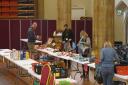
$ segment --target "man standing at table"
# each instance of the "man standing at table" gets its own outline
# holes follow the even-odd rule
[[[34,54],[32,53],[36,53],[36,49],[35,51],[34,47],[36,39],[38,39],[38,37],[40,37],[35,35],[35,31],[37,27],[37,23],[35,22],[31,23],[33,24],[28,28],[28,35],[27,33],[28,39],[28,48],[30,52],[30,53]]]

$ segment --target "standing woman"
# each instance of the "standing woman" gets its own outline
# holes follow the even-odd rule
[[[103,85],[112,85],[112,82],[114,74],[114,60],[118,59],[116,52],[112,47],[112,44],[108,41],[107,40],[104,44],[104,46],[101,50],[101,55],[100,59],[101,65],[101,72],[103,80]]]

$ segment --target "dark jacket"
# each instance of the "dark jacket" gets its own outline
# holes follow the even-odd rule
[[[65,29],[63,33],[62,34],[62,41],[65,41],[66,42],[70,39],[72,39],[72,35],[73,37],[72,32],[70,29]]]
[[[31,27],[28,29],[28,35],[27,33],[28,38],[28,42],[35,42],[36,40],[35,32],[33,31]]]

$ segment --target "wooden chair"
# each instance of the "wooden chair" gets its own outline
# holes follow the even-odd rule
[[[44,65],[41,72],[41,76],[40,85],[49,85],[49,79],[51,75],[51,69],[49,65],[47,64],[45,65]]]
[[[55,85],[55,76],[51,74],[49,81],[49,85]]]

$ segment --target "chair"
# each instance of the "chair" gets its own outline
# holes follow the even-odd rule
[[[55,76],[51,74],[49,81],[49,85],[55,85]]]
[[[49,80],[51,73],[51,69],[49,65],[47,64],[45,65],[44,65],[41,72],[41,76],[40,85],[49,85]]]

